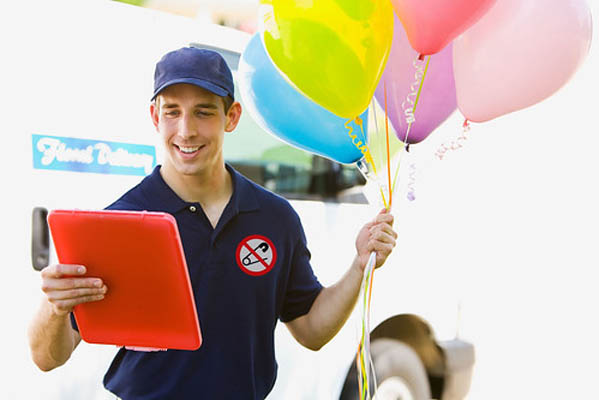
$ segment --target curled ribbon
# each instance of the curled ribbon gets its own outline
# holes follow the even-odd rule
[[[463,147],[463,142],[468,139],[467,134],[471,129],[469,121],[466,119],[463,124],[462,134],[454,140],[447,144],[443,144],[436,150],[435,155],[439,160],[443,160],[443,159],[448,151],[455,151]]]
[[[347,130],[348,128],[348,134],[354,145],[358,150],[360,150],[365,157],[366,161],[371,164],[371,165],[376,175],[376,167],[373,160],[371,153],[365,140],[365,135],[363,129],[363,121],[359,116],[354,119],[347,120],[344,125]],[[359,140],[359,139],[357,134],[353,133],[353,127],[349,124],[354,121],[361,129],[362,139],[365,141]]]
[[[413,162],[410,165],[410,170],[408,178],[409,178],[408,187],[408,191],[407,196],[408,200],[413,201],[416,199],[415,194],[416,172],[416,166]]]
[[[420,57],[412,61],[415,69],[414,80],[410,86],[410,92],[406,95],[406,99],[401,104],[402,109],[405,117],[405,120],[408,125],[406,133],[403,141],[406,142],[412,125],[415,121],[415,112],[420,95],[423,83],[428,67],[430,60],[430,56],[425,63]]]

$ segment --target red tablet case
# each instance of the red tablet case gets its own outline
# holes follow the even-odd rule
[[[82,338],[85,342],[142,348],[195,350],[201,346],[201,335],[193,293],[175,218],[167,213],[148,212],[61,210],[53,210],[47,217],[59,262],[65,264],[79,264],[87,267],[86,276],[101,278],[109,288],[104,300],[77,305],[73,310]]]

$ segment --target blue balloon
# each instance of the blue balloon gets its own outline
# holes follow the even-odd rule
[[[238,69],[238,79],[240,92],[246,108],[261,127],[278,138],[296,147],[331,159],[341,163],[353,163],[364,157],[362,151],[366,143],[366,137],[368,115],[366,111],[359,116],[363,122],[363,135],[361,128],[353,121],[346,125],[353,131],[345,127],[347,121],[335,115],[298,92],[278,71],[267,54],[259,34],[255,34],[249,42],[241,57]],[[349,88],[348,95],[352,95]]]

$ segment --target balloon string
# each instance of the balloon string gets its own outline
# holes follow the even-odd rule
[[[374,147],[374,153],[377,159],[380,157],[383,152],[382,148],[384,145],[381,140],[374,140],[374,135],[378,137],[380,133],[378,124],[378,120],[375,101],[374,97],[373,97],[371,106],[371,110],[373,114],[373,117],[375,128],[372,134],[370,132],[369,135],[373,140],[369,140],[370,145]],[[379,190],[386,209],[387,207],[386,198],[380,182],[377,176],[376,182],[379,186]]]
[[[389,205],[388,210],[390,210],[392,206],[392,194],[393,192],[391,182],[391,163],[390,152],[389,137],[388,120],[387,97],[386,84],[384,82],[384,95],[385,117],[385,121],[386,143],[387,169],[388,182],[389,194]]]
[[[370,150],[366,142],[366,137],[362,120],[359,116],[354,119],[347,120],[344,125],[347,130],[348,128],[348,134],[354,145],[364,154],[364,158],[368,164],[370,164],[375,176],[375,180],[378,184],[378,176],[375,164]],[[353,132],[353,128],[350,124],[352,122],[356,123],[360,127],[362,138],[362,140],[358,140],[358,135]],[[385,208],[389,208],[387,204],[386,198],[385,194],[381,185],[379,183],[379,189]],[[368,177],[365,172],[365,177]]]
[[[361,291],[363,296],[362,311],[361,337],[356,358],[357,377],[359,385],[359,390],[360,400],[371,399],[370,387],[372,382],[375,393],[376,391],[376,377],[374,371],[374,365],[370,353],[370,310],[374,271],[376,262],[376,253],[372,252],[366,265],[361,287]],[[372,371],[372,381],[369,378]]]
[[[364,315],[362,316],[361,335],[360,342],[358,348],[356,364],[358,374],[357,374],[359,385],[360,399],[365,399],[368,389],[369,389],[367,369],[366,365],[367,359],[365,356],[366,349],[365,338],[365,333],[366,329],[364,323]],[[366,297],[364,293],[364,298]]]
[[[412,62],[415,69],[414,79],[416,80],[410,85],[410,92],[406,97],[406,98],[401,104],[406,119],[407,127],[403,142],[405,151],[409,151],[408,137],[413,123],[415,122],[415,114],[422,90],[423,84],[427,74],[431,56],[428,56],[423,69],[421,61],[424,61],[424,56],[420,55]],[[400,164],[398,162],[396,169],[391,192],[395,191]],[[406,108],[406,103],[413,104],[412,108]],[[412,101],[411,97],[415,97],[415,101]]]
[[[375,122],[375,129],[372,135],[372,140],[370,144],[375,146],[375,150],[374,154],[376,159],[383,159],[385,152],[385,140],[381,140],[382,132],[382,128],[378,126],[378,118],[376,109],[378,108],[374,104],[375,100],[373,96],[373,105],[372,109]],[[388,193],[390,187],[388,183],[386,188],[385,193]],[[381,180],[379,180],[379,186],[383,185]]]
[[[359,116],[355,118],[355,123],[360,127],[362,138],[364,138],[365,143],[364,145],[366,148],[365,156],[368,162],[372,163],[373,172],[374,170],[375,175],[377,174],[376,167],[376,166],[372,157],[372,155],[368,146],[366,143],[366,136],[364,130],[363,122],[361,118]]]
[[[463,147],[463,142],[468,139],[467,134],[471,128],[469,121],[466,119],[462,126],[462,134],[454,140],[447,144],[442,144],[437,150],[435,154],[439,160],[443,160],[445,156],[448,151],[455,151]]]
[[[381,140],[373,140],[378,136],[381,131],[379,130],[377,112],[376,110],[377,108],[375,104],[375,99],[373,96],[372,101],[371,110],[372,110],[375,129],[371,135],[369,131],[369,137],[372,136],[369,142],[374,148],[374,153],[377,158],[382,154],[382,145]]]
[[[369,281],[368,279],[369,265],[367,265],[365,270],[365,274],[363,279],[362,286],[363,300],[362,313],[361,336],[359,348],[359,380],[361,384],[361,398],[365,398],[366,394],[367,394],[369,389],[367,369],[365,364],[367,359],[365,356],[365,352],[367,351],[367,347],[365,342],[366,332],[367,332],[366,325],[366,321],[365,314],[367,305],[366,301],[367,297],[367,286]]]
[[[368,305],[366,311],[366,323],[365,348],[365,353],[366,361],[370,367],[366,372],[367,377],[369,382],[372,381],[373,383],[373,396],[377,389],[376,378],[374,372],[374,364],[372,361],[370,350],[370,317],[371,299],[373,284],[374,271],[376,260],[376,253],[372,251],[371,255],[372,261],[370,265],[370,273],[369,284],[367,288],[368,296]],[[369,374],[372,372],[372,375]],[[369,386],[370,389],[370,383]]]
[[[410,86],[410,91],[401,105],[404,112],[405,118],[408,125],[406,131],[403,142],[407,143],[412,124],[415,122],[415,113],[419,100],[423,85],[423,83],[427,73],[430,60],[431,57],[429,55],[423,69],[419,59],[413,60],[413,65],[416,71],[414,75],[415,81]],[[410,104],[414,107],[408,108],[406,107],[406,103]],[[416,97],[413,102],[412,97]]]
[[[356,361],[355,359],[357,372],[358,387],[360,400],[363,398],[362,395],[362,381],[360,373],[361,373],[361,365],[360,361],[361,351],[361,341],[358,345],[358,348],[356,354]]]

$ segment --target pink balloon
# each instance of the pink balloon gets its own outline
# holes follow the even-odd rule
[[[438,52],[476,22],[492,7],[497,0],[390,0],[405,29],[412,47],[422,55],[430,55]],[[521,0],[525,3],[529,0]]]
[[[474,26],[454,41],[454,70],[459,109],[467,119],[476,122],[483,122],[532,105],[550,96],[565,84],[580,66],[589,51],[592,33],[592,23],[590,9],[584,0],[501,0]]]
[[[406,138],[408,122],[406,113],[412,106],[406,98],[418,88],[419,78],[415,78],[416,69],[413,63],[417,58],[419,53],[412,49],[402,24],[395,18],[394,33],[391,51],[383,74],[375,92],[375,98],[383,109],[385,102],[385,87],[387,98],[387,113],[399,139],[403,142],[414,144],[423,140],[455,111],[457,104],[452,59],[452,48],[451,44],[438,53],[431,57],[418,102],[414,114],[415,119]],[[425,61],[417,63],[423,70]],[[415,96],[410,96],[411,101],[415,101]]]

